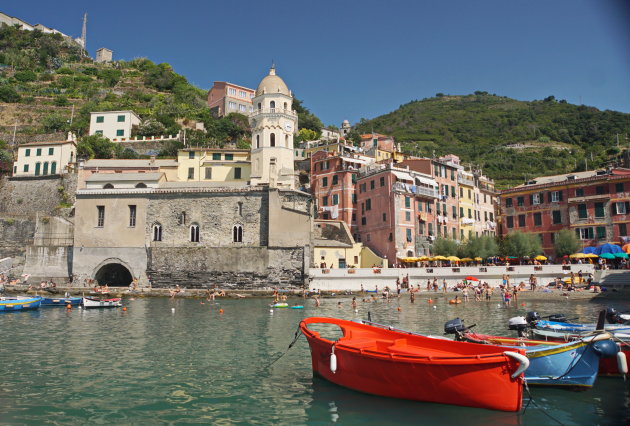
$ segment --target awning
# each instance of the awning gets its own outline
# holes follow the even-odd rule
[[[413,181],[414,180],[412,176],[408,173],[392,170],[392,172],[398,179],[405,180]]]
[[[416,185],[418,181],[421,184],[436,187],[438,187],[438,185],[434,180],[420,176],[415,176],[414,178],[414,182]]]

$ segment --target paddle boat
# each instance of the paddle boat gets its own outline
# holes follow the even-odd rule
[[[42,301],[42,297],[38,296],[18,296],[14,297],[0,297],[0,312],[6,312],[28,310],[38,309],[40,306]]]
[[[270,305],[270,307],[275,308],[288,308],[289,306],[289,304],[285,302],[278,302]]]
[[[81,304],[82,298],[80,297],[63,297],[61,298],[43,298],[42,301],[41,306],[67,306],[68,304],[74,306]]]
[[[580,389],[592,387],[597,377],[600,359],[607,357],[615,357],[619,350],[610,333],[602,331],[583,337],[571,342],[552,342],[528,339],[524,337],[513,338],[474,333],[469,330],[474,326],[466,327],[463,320],[457,318],[445,323],[445,333],[454,334],[456,340],[470,342],[503,346],[506,350],[520,348],[525,350],[526,355],[530,361],[530,366],[525,372],[525,380],[531,385],[566,387]],[[510,329],[517,329],[515,325],[527,325],[524,317],[510,318]]]
[[[89,297],[82,297],[82,304],[84,308],[97,308],[118,307],[122,306],[121,298],[101,299]]]
[[[372,323],[321,317],[311,317],[301,321],[300,328],[310,345],[313,373],[341,386],[370,394],[405,399],[507,411],[519,411],[522,405],[523,373],[530,363],[523,349],[508,350],[498,346],[459,342],[447,339],[436,339]],[[321,335],[333,328],[337,337],[328,338]]]
[[[527,313],[526,319],[531,326],[537,329],[579,334],[591,332],[597,329],[597,324],[588,324],[570,323],[564,314],[556,314],[548,316],[546,320],[541,318],[538,313],[533,311]],[[611,332],[630,333],[630,323],[625,324],[627,315],[619,314],[615,309],[608,307],[605,316],[608,324],[603,325],[603,329]]]

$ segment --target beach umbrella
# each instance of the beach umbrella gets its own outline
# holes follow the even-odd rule
[[[416,258],[414,257],[406,257],[402,258],[399,258],[402,262],[407,263],[415,262],[416,260]]]
[[[446,260],[451,261],[461,261],[459,260],[461,259],[456,256],[448,256],[446,259]]]
[[[466,258],[462,258],[461,261],[464,262],[470,262],[474,260],[468,257],[464,257]]]
[[[546,257],[542,255],[539,255],[534,258],[534,259],[539,261],[543,261],[547,260],[547,257]]]
[[[474,260],[475,261],[479,262],[484,260],[480,257],[475,257]]]
[[[602,255],[601,253],[599,257],[606,259],[615,259],[615,254],[611,253],[603,253]]]
[[[628,244],[624,244],[626,245],[622,246],[622,250],[626,253],[629,253],[630,255],[630,243]]]
[[[575,258],[579,259],[582,258],[586,258],[587,256],[586,254],[582,253],[574,253],[575,254],[572,254],[568,257],[575,259]]]
[[[475,277],[471,276],[467,276],[465,279],[465,280],[470,281],[479,281],[479,279]]]
[[[435,261],[437,260],[441,260],[443,261],[448,259],[444,256],[438,255],[439,256],[435,256],[430,259]]]
[[[620,246],[608,243],[602,245],[597,247],[594,252],[596,254],[600,255],[606,253],[619,253],[623,251]]]
[[[622,258],[627,259],[629,258],[628,254],[624,252],[619,252],[621,253],[614,253],[615,258]]]
[[[585,254],[584,258],[595,258],[599,257],[599,256],[593,253],[592,253]]]
[[[428,261],[430,258],[427,256],[420,256],[419,258],[418,256],[418,261]]]
[[[585,254],[593,253],[596,254],[598,253],[595,253],[596,247],[588,246],[590,247],[585,247],[581,252]]]

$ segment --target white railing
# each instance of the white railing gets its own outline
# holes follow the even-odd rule
[[[439,194],[437,190],[432,188],[429,188],[421,186],[417,186],[416,185],[414,189],[410,184],[406,184],[399,182],[395,182],[393,185],[393,190],[398,191],[412,193],[418,195],[434,198],[437,198]]]
[[[279,108],[259,108],[261,109],[256,109],[251,112],[250,115],[252,116],[265,113],[268,114],[283,114],[292,116],[296,117],[297,113],[294,111],[289,109]]]

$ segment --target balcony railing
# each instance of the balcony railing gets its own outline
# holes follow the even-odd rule
[[[421,196],[432,198],[437,198],[439,194],[437,190],[433,188],[418,186],[413,187],[413,186],[399,182],[395,182],[393,185],[393,190],[398,191],[410,193]]]
[[[266,114],[282,114],[297,117],[297,113],[294,111],[289,109],[279,108],[262,108],[260,109],[256,109],[251,112],[250,116],[252,116],[252,117],[256,115],[265,113]]]
[[[474,180],[465,178],[460,176],[458,176],[458,183],[474,187]]]

